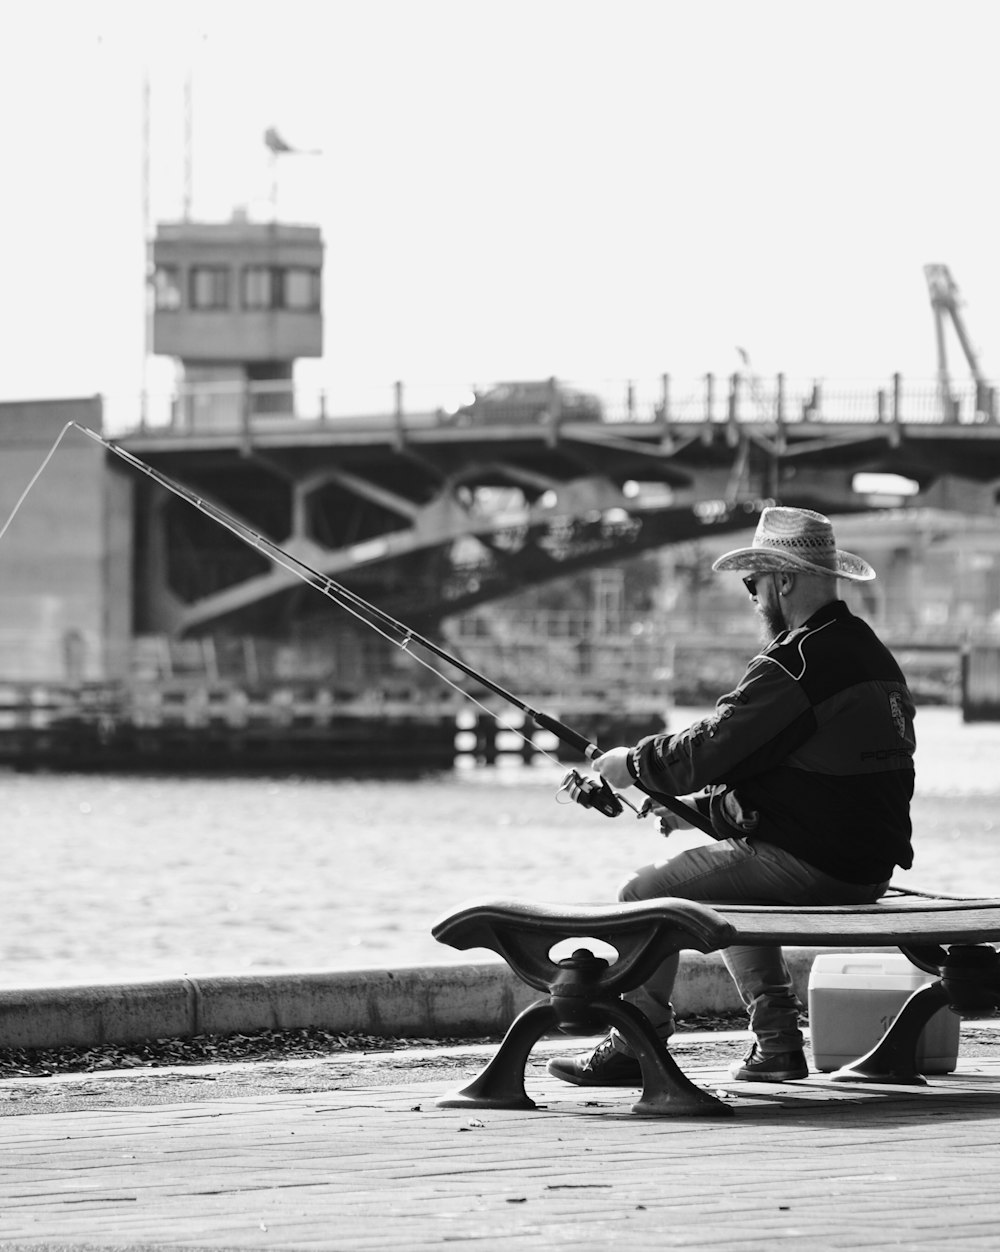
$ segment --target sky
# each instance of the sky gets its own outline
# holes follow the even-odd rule
[[[63,4],[38,0],[5,13],[5,72],[0,78],[4,211],[0,245],[0,400],[104,393],[130,406],[144,384],[164,385],[170,370],[145,354],[144,263],[146,232],[183,214],[187,163],[192,217],[224,221],[240,206],[265,221],[276,203],[279,219],[320,224],[326,245],[324,359],[302,367],[331,389],[439,386],[553,376],[579,382],[727,374],[740,367],[741,346],[759,375],[838,380],[934,379],[937,356],[923,264],[947,263],[963,295],[965,321],[987,376],[1000,375],[1000,241],[995,200],[996,62],[1000,17],[996,0],[612,0],[361,0]],[[268,126],[305,154],[279,157],[274,181],[263,137]],[[948,344],[954,376],[969,377],[955,338]],[[185,143],[185,79],[191,81],[191,142]],[[144,142],[143,81],[149,82],[148,142]]]

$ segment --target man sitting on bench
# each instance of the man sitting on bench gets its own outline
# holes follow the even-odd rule
[[[884,894],[895,866],[912,866],[910,807],[914,781],[914,704],[897,662],[871,629],[838,598],[838,578],[867,582],[876,573],[863,558],[837,549],[830,520],[812,510],[774,507],[763,510],[751,547],[731,551],[714,562],[713,570],[740,570],[761,622],[763,650],[752,658],[736,690],[720,698],[712,715],[680,732],[647,737],[632,747],[615,747],[593,761],[594,769],[615,789],[638,782],[651,793],[685,797],[709,818],[717,841],[639,869],[618,894],[624,902],[671,896],[710,902],[810,905],[873,903]],[[788,1081],[808,1076],[796,999],[781,947],[733,946],[722,955],[747,1007],[754,1041],[745,1058],[729,1069],[733,1080]],[[551,1074],[577,1085],[641,1086],[640,1066],[614,1030],[590,1054],[554,1057],[547,1066]],[[664,1041],[673,1031],[671,996],[679,959],[675,954],[629,999],[645,1013]],[[655,805],[664,835],[684,824],[671,810]]]

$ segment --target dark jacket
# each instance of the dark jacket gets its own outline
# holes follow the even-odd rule
[[[629,755],[629,768],[646,790],[677,796],[708,789],[713,827],[719,838],[751,837],[777,845],[842,881],[873,884],[888,881],[895,866],[912,865],[910,806],[914,782],[913,754],[915,746],[913,701],[897,662],[864,620],[853,615],[842,600],[821,607],[802,627],[784,633],[751,661],[736,690],[718,700],[714,714],[679,733],[651,736],[641,741]]]

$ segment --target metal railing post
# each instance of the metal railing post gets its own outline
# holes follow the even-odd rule
[[[554,375],[548,379],[549,395],[549,422],[546,440],[548,446],[555,446],[558,440],[558,432],[561,421],[562,412],[561,397],[558,381]]]
[[[892,422],[893,430],[890,439],[892,447],[898,447],[900,440],[900,429],[902,422],[902,380],[899,372],[892,375]]]
[[[727,406],[727,441],[730,446],[736,446],[739,441],[739,393],[740,375],[734,372],[729,377],[729,392]]]
[[[712,443],[712,418],[714,407],[714,375],[708,372],[705,376],[705,403],[704,424],[702,432],[702,440],[705,445]]]
[[[394,400],[394,408],[393,412],[396,434],[396,447],[402,446],[405,441],[404,405],[403,382],[398,380],[393,384]]]
[[[785,412],[785,377],[783,373],[778,373],[776,380],[775,415],[777,431],[778,450],[783,453],[786,447]]]
[[[670,426],[670,377],[669,373],[662,373],[661,378],[661,403],[659,413],[659,421],[661,428],[661,446],[668,450],[673,450],[673,441]]]

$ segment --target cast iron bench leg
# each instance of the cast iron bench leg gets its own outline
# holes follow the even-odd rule
[[[917,1049],[921,1033],[934,1014],[949,1002],[949,997],[940,980],[918,988],[907,1000],[879,1043],[861,1058],[831,1075],[831,1081],[838,1082],[854,1081],[906,1085],[926,1085],[926,1079],[918,1072],[916,1060]]]
[[[438,1107],[451,1108],[536,1109],[536,1104],[526,1093],[524,1086],[524,1071],[530,1051],[541,1035],[555,1028],[558,1018],[548,999],[535,1001],[518,1015],[508,1030],[496,1054],[479,1076],[465,1087],[436,1101]]]
[[[832,1081],[861,1081],[923,1085],[927,1082],[917,1071],[916,1054],[921,1032],[936,1012],[945,1006],[963,1015],[995,1011],[1000,1004],[1000,956],[993,947],[983,944],[955,944],[949,950],[901,949],[925,970],[938,966],[941,978],[918,989],[906,1001],[880,1042],[866,1055],[832,1075]]]
[[[643,1083],[642,1096],[631,1108],[635,1114],[650,1116],[732,1116],[732,1108],[687,1078],[639,1009],[623,1000],[601,1001],[594,1004],[627,1041],[640,1064]]]

